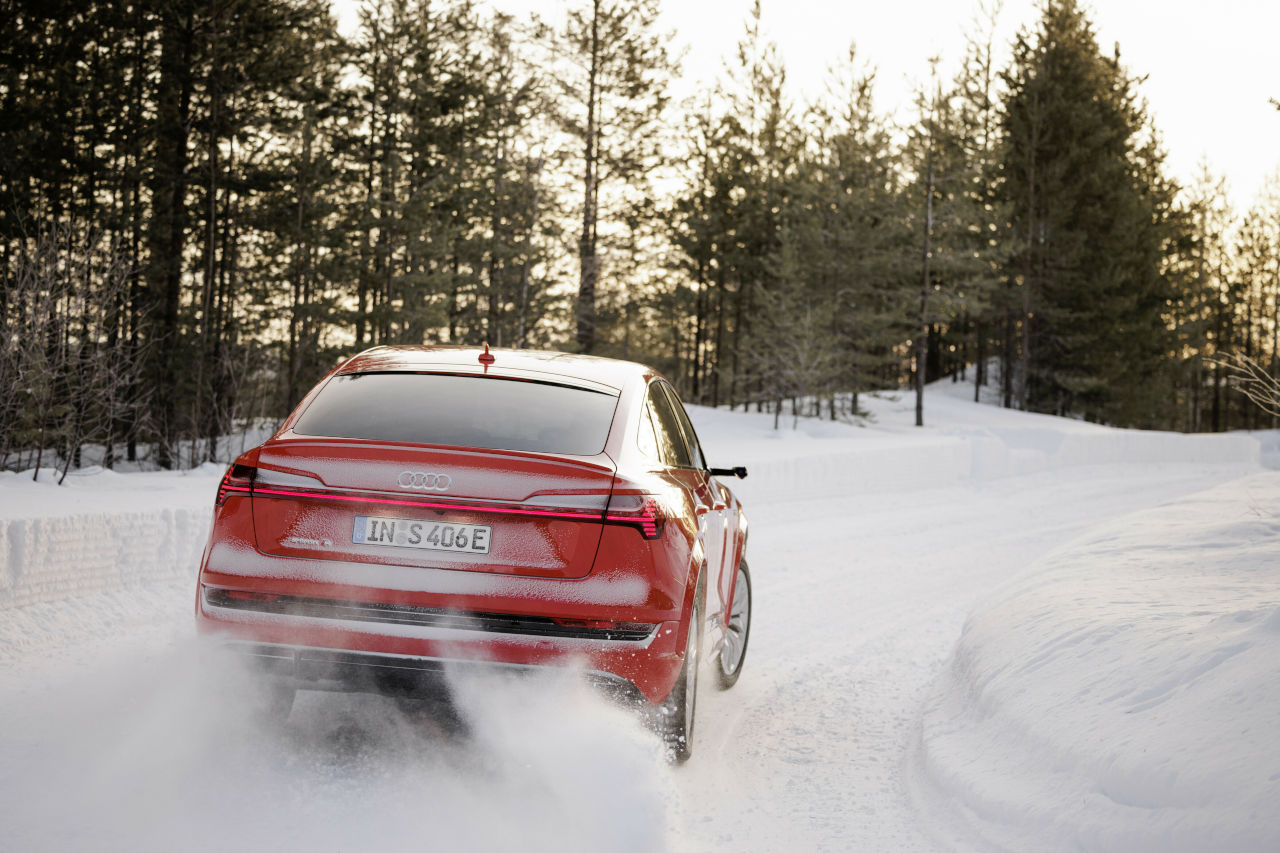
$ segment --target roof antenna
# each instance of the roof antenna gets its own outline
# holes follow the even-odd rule
[[[478,356],[479,362],[483,364],[486,374],[490,365],[492,365],[495,361],[495,357],[490,353],[489,344],[485,341],[484,348],[484,352]]]

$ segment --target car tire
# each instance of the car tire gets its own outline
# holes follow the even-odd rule
[[[702,627],[705,595],[704,576],[701,576],[695,597],[686,644],[684,660],[679,676],[668,697],[657,708],[657,728],[665,746],[667,758],[674,763],[686,762],[691,754],[695,718],[699,662],[702,644]]]
[[[721,689],[728,689],[736,683],[741,673],[747,650],[751,619],[752,595],[750,573],[744,557],[738,565],[736,581],[723,643],[717,656],[718,683]]]

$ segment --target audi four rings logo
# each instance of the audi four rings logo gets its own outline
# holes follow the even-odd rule
[[[397,479],[397,483],[400,487],[408,489],[445,491],[449,489],[452,481],[450,475],[424,472],[403,471]]]

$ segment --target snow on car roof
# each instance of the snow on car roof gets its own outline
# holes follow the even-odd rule
[[[496,348],[488,350],[495,359],[486,367],[480,360],[485,348],[470,346],[379,346],[360,352],[342,365],[338,372],[344,374],[369,372],[446,370],[452,373],[464,373],[603,386],[616,393],[622,389],[628,380],[655,373],[652,369],[637,363],[593,356],[550,351],[522,350]]]

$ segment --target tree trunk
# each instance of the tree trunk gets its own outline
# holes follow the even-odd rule
[[[977,322],[975,326],[976,346],[976,354],[974,392],[974,403],[980,402],[980,389],[986,382],[986,337],[982,322]]]
[[[192,58],[194,35],[193,13],[188,9],[181,18],[173,13],[162,18],[160,73],[157,93],[156,142],[147,279],[154,311],[149,319],[153,325],[152,382],[155,390],[156,446],[158,464],[165,469],[173,466],[172,450],[176,434],[176,382],[179,353],[179,309],[185,224],[188,126],[193,82]]]
[[[929,325],[928,306],[931,283],[930,266],[932,247],[931,241],[933,220],[934,175],[932,128],[930,126],[930,138],[926,156],[925,208],[924,237],[922,253],[922,271],[919,312],[919,322],[915,352],[915,426],[923,427],[923,401],[929,334]]]
[[[584,196],[582,229],[578,246],[580,266],[580,279],[576,314],[578,350],[588,354],[594,350],[596,342],[596,314],[595,305],[598,274],[597,242],[598,158],[599,154],[597,89],[600,59],[599,25],[600,13],[600,0],[593,0],[587,106],[587,120],[584,144],[584,175],[583,180]]]

